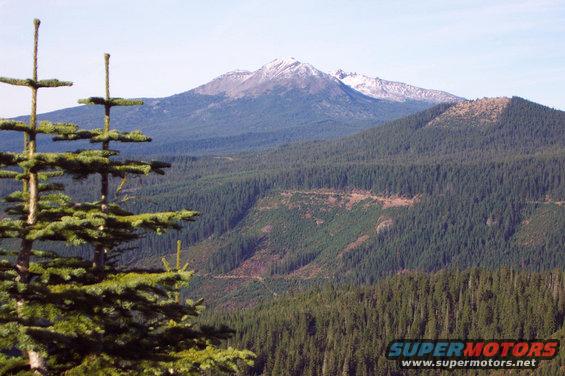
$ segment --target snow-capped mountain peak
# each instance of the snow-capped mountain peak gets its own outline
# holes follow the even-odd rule
[[[259,72],[266,77],[275,78],[289,77],[294,75],[303,76],[313,75],[318,76],[322,76],[324,73],[307,63],[303,63],[292,57],[288,57],[286,58],[278,58],[266,64],[259,69]]]
[[[426,89],[417,87],[400,82],[389,81],[381,79],[377,77],[370,77],[362,74],[346,72],[341,68],[331,74],[343,83],[368,96],[375,98],[399,102],[412,101],[422,101],[431,103],[452,102],[457,102],[464,99],[443,91]]]
[[[277,58],[266,64],[262,67],[269,70],[286,69],[290,67],[298,65],[302,63],[293,57],[287,57],[283,58]]]
[[[231,98],[237,98],[245,96],[256,96],[276,89],[285,91],[295,89],[303,90],[311,94],[317,93],[323,90],[330,89],[334,90],[342,84],[332,76],[317,69],[310,64],[301,62],[291,56],[286,58],[278,58],[264,65],[254,72],[242,71],[236,71],[230,72],[218,77],[209,83],[196,88],[194,91],[200,94],[211,95],[225,95]]]
[[[228,72],[193,90],[196,94],[211,95],[221,95],[231,98],[252,97],[271,92],[287,92],[291,90],[298,90],[311,95],[323,93],[327,96],[351,95],[361,97],[367,100],[366,96],[396,102],[414,101],[430,103],[455,102],[462,99],[448,93],[435,90],[424,89],[398,82],[388,81],[355,73],[349,73],[341,69],[329,74],[319,70],[310,64],[302,62],[292,57],[274,59],[253,72],[239,70]]]

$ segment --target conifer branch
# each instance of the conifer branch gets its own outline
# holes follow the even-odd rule
[[[82,130],[71,133],[65,135],[57,136],[52,139],[55,141],[83,140],[82,139],[88,140],[92,143],[106,142],[110,141],[129,142],[150,142],[151,138],[145,135],[141,131],[137,130],[126,132],[120,132],[116,130],[111,130],[105,134],[104,129],[95,129],[91,130]]]
[[[13,166],[26,160],[28,160],[26,156],[20,153],[6,152],[0,152],[0,166]]]
[[[30,129],[28,125],[24,122],[17,121],[11,120],[0,120],[0,130],[25,132],[29,134],[33,133],[36,134],[55,134],[63,136],[73,134],[77,132],[78,128],[75,124],[67,123],[54,123],[46,121],[41,121],[34,130]]]
[[[90,98],[80,99],[78,101],[79,104],[90,105],[101,105],[110,107],[121,106],[135,106],[142,105],[145,103],[141,100],[138,100],[119,98],[118,97],[105,99],[101,97],[88,97]]]
[[[60,170],[52,170],[54,171],[50,171],[38,172],[37,175],[39,181],[45,181],[51,178],[56,177],[62,176],[64,175],[64,171]],[[17,173],[16,175],[12,175],[15,180],[27,180],[29,177],[29,172],[21,172],[23,173]],[[0,173],[0,178],[2,178],[1,174]]]
[[[88,150],[81,150],[83,151],[60,153],[37,153],[31,158],[26,158],[22,161],[20,156],[20,166],[31,171],[39,171],[54,168],[60,168],[70,173],[84,175],[104,169],[107,169],[110,165],[109,157],[117,153],[112,151]]]
[[[4,77],[0,77],[0,82],[3,83],[15,86],[21,86],[28,87],[34,89],[45,88],[68,87],[73,85],[73,83],[69,81],[62,81],[55,79],[47,79],[38,81],[34,79],[20,79]]]
[[[19,173],[15,171],[4,170],[0,170],[0,179],[17,179],[17,178],[19,175]]]

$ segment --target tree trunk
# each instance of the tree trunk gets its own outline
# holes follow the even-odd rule
[[[108,213],[108,205],[109,183],[109,178],[108,173],[101,173],[101,191],[100,208],[102,213]],[[104,270],[106,258],[107,250],[101,243],[95,246],[93,262],[93,268],[98,271]],[[105,224],[99,227],[101,231],[105,231]],[[108,147],[103,145],[103,149],[107,151]]]
[[[102,213],[106,214],[108,213],[109,193],[109,176],[108,172],[101,172],[101,187],[100,208]],[[103,271],[106,263],[106,256],[109,251],[103,244],[97,244],[95,248],[93,260],[93,268],[98,271]],[[109,64],[110,54],[104,54],[105,66],[105,97],[106,101],[110,101],[109,72]],[[110,111],[111,107],[107,102],[105,105],[104,130],[104,135],[107,136],[110,130]],[[102,144],[102,150],[109,151],[109,141],[104,141]],[[100,227],[101,232],[105,230],[105,224]]]
[[[32,351],[28,351],[28,355],[30,366],[30,367],[34,372],[35,374],[42,375],[47,375],[47,368],[45,362],[43,358],[38,352]]]
[[[24,238],[21,243],[20,250],[18,254],[16,265],[19,281],[25,283],[29,283],[29,268],[32,249],[34,241],[30,240]],[[31,227],[37,222],[38,190],[38,181],[36,173],[30,173],[28,185],[29,194],[28,209],[29,210],[26,224]],[[27,353],[29,360],[30,367],[37,375],[47,375],[47,369],[43,358],[40,353],[30,350]],[[29,144],[29,155],[33,156],[35,149],[35,136],[31,136]],[[21,309],[25,303],[22,299],[17,302],[18,309]]]
[[[37,223],[39,192],[39,186],[37,173],[31,170],[27,171],[29,177],[22,189],[28,193],[28,201],[27,205],[28,213],[26,224],[29,229]],[[26,143],[25,148],[29,159],[32,160],[36,152],[36,137],[35,130],[37,126],[37,88],[33,86],[32,91],[31,110],[29,124],[30,132],[26,132],[27,136],[24,142]],[[24,238],[21,243],[20,250],[16,262],[16,266],[19,281],[23,283],[29,283],[29,265],[34,241]],[[45,362],[41,354],[33,350],[28,350],[27,355],[29,359],[30,368],[37,374],[42,375],[46,375],[47,371]],[[38,50],[38,36],[40,21],[35,18],[34,23],[35,28],[34,33],[34,51],[33,72],[32,74],[34,82],[38,80],[37,70]],[[25,300],[18,300],[17,305],[18,312],[22,309],[25,303]]]

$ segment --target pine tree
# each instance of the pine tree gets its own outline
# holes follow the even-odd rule
[[[109,149],[109,141],[149,141],[141,132],[117,132],[109,128],[109,107],[116,105],[139,104],[118,98],[109,98],[108,89],[105,98],[89,98],[83,103],[104,104],[106,112],[105,129],[81,130],[74,124],[41,122],[36,121],[37,88],[69,86],[68,82],[37,79],[37,53],[39,20],[35,20],[33,79],[24,80],[0,78],[0,82],[32,88],[32,109],[29,123],[7,120],[0,121],[0,130],[24,132],[24,153],[0,153],[1,177],[22,181],[22,189],[4,198],[11,204],[6,210],[8,217],[0,220],[0,238],[21,239],[21,246],[18,252],[3,250],[0,268],[0,373],[5,374],[58,374],[81,375],[197,374],[206,369],[233,372],[238,371],[241,361],[249,363],[252,355],[249,351],[216,348],[220,341],[232,335],[227,328],[195,327],[193,321],[202,309],[201,302],[180,302],[179,289],[187,286],[193,273],[184,269],[163,272],[155,270],[123,270],[114,265],[107,265],[104,251],[140,237],[143,231],[161,232],[168,229],[179,228],[181,221],[191,220],[198,213],[188,210],[159,213],[131,213],[108,201],[108,183],[110,175],[125,178],[126,174],[163,173],[164,163],[116,160],[117,152]],[[64,174],[80,179],[94,173],[102,176],[102,199],[95,202],[73,202],[72,198],[60,192],[65,187],[60,183],[39,183]],[[43,240],[62,241],[71,244],[92,244],[95,249],[94,269],[92,262],[33,249],[34,242]],[[52,134],[57,141],[86,139],[93,143],[102,143],[102,150],[80,150],[75,152],[41,153],[37,151],[36,134]]]
[[[111,129],[111,108],[117,106],[131,106],[142,105],[144,101],[110,97],[109,64],[110,56],[107,52],[104,56],[105,74],[105,97],[92,97],[79,100],[79,104],[92,105],[100,105],[104,107],[104,119],[102,128],[55,137],[54,141],[87,139],[94,143],[101,143],[101,151],[110,151],[110,141],[125,142],[148,142],[152,140],[140,131],[126,132],[121,132]],[[120,190],[126,182],[126,174],[146,174],[150,172],[163,173],[162,169],[170,166],[165,163],[155,161],[148,163],[137,161],[127,161],[125,162],[113,162],[109,168],[100,170],[101,183],[100,192],[100,211],[105,215],[113,214],[123,220],[127,220],[123,212],[112,210],[110,206],[110,179],[111,175],[122,177],[122,182],[119,187]],[[95,239],[95,248],[93,258],[93,267],[99,271],[103,271],[108,257],[118,237],[116,233],[110,231],[110,217],[100,228],[101,233],[107,233],[108,237]],[[197,213],[178,213],[174,214],[170,213],[157,214],[148,219],[160,221],[160,225],[167,227],[173,227],[177,219],[188,219]],[[133,240],[131,229],[124,229],[122,241]],[[146,220],[146,225],[150,222]]]

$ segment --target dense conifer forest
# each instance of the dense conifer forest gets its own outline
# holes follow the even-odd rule
[[[287,375],[291,376],[312,375],[410,375],[423,374],[423,370],[405,371],[399,370],[394,362],[384,358],[389,341],[400,338],[452,339],[463,338],[555,338],[565,339],[563,324],[565,313],[565,276],[562,270],[537,273],[504,269],[493,271],[472,269],[467,271],[443,271],[429,274],[417,273],[404,273],[389,277],[374,285],[317,288],[306,293],[281,298],[248,310],[214,314],[206,317],[209,322],[227,322],[237,333],[229,344],[250,348],[258,354],[255,365],[247,370],[247,375]],[[480,371],[471,374],[516,375],[562,375],[563,353],[559,357],[545,363],[535,371],[500,370]],[[444,371],[444,374],[468,374],[472,371]],[[428,370],[424,374],[443,374]]]
[[[237,226],[259,198],[278,190],[311,188],[362,189],[385,194],[422,195],[421,215],[411,221],[429,222],[444,219],[439,213],[452,217],[446,230],[461,235],[462,226],[473,226],[474,230],[464,236],[474,237],[473,242],[503,242],[505,247],[511,246],[508,241],[517,230],[520,219],[540,205],[544,200],[559,201],[565,194],[562,182],[565,113],[514,97],[498,122],[490,127],[454,126],[447,118],[444,125],[431,128],[425,125],[449,109],[450,105],[441,105],[420,113],[341,140],[293,145],[265,152],[213,157],[161,157],[174,165],[163,179],[146,177],[134,180],[125,191],[130,208],[150,207],[160,210],[178,205],[197,208],[203,215],[179,235],[190,245],[212,235],[220,235]],[[166,237],[148,237],[142,241],[141,250],[125,257],[128,262],[145,257],[151,251],[169,249],[177,233]],[[498,217],[500,225],[485,231],[485,223],[489,216]],[[71,189],[84,196],[90,181]],[[492,232],[496,239],[484,239]]]

